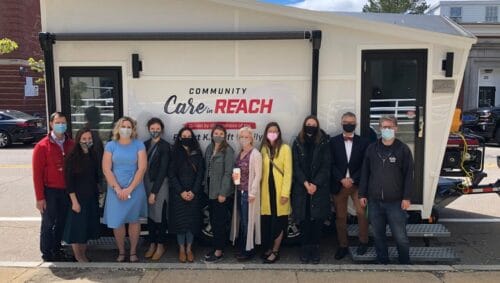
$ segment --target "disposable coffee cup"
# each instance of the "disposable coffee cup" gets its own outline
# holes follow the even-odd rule
[[[240,168],[233,168],[233,174],[236,174],[237,176],[234,181],[235,186],[236,185],[240,185],[240,182],[241,172]]]

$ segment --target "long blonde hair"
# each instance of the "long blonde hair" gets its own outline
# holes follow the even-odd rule
[[[115,140],[119,140],[120,138],[119,130],[123,123],[126,121],[130,122],[132,126],[132,133],[130,138],[132,139],[136,139],[138,137],[137,130],[137,123],[133,118],[126,116],[125,116],[121,118],[115,123],[112,133],[112,139]]]

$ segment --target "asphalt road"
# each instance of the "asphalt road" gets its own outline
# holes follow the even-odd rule
[[[10,148],[0,150],[0,251],[0,261],[39,261],[38,247],[39,231],[39,213],[35,208],[31,169],[31,162],[32,146],[17,145]],[[463,264],[500,264],[500,247],[496,235],[500,234],[500,198],[498,194],[482,194],[480,195],[466,195],[451,197],[449,201],[440,204],[440,215],[448,229],[452,232],[452,237],[433,240],[430,245],[441,246],[450,246],[454,247]],[[493,182],[500,177],[500,170],[496,165],[496,156],[500,154],[500,147],[487,147],[485,167],[488,177],[484,182]],[[339,262],[332,258],[336,248],[335,237],[327,236],[323,238],[322,248],[323,263],[342,264],[351,264],[351,260],[347,258]],[[113,261],[116,255],[114,251],[104,251],[91,248],[91,255],[95,261]],[[287,247],[282,249],[282,262],[297,263],[298,253],[298,247]],[[171,238],[166,257],[161,261],[168,262],[176,262],[175,242]],[[209,248],[199,246],[195,252],[199,259]],[[423,245],[421,239],[413,239],[411,245],[418,246]],[[230,263],[235,262],[232,256],[228,256],[225,262]],[[233,253],[228,249],[228,255]],[[256,259],[254,263],[260,262]]]

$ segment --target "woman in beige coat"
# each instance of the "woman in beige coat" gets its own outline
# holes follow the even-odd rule
[[[244,127],[239,130],[239,141],[241,149],[236,159],[235,167],[240,169],[240,174],[233,173],[233,179],[236,185],[240,181],[235,187],[235,194],[231,232],[231,239],[233,243],[239,234],[240,239],[240,253],[237,257],[238,260],[243,261],[251,259],[254,255],[254,244],[261,244],[260,217],[260,186],[262,171],[262,157],[260,153],[254,146],[253,132],[249,127]]]

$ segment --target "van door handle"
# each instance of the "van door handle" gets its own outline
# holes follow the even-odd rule
[[[425,124],[424,119],[424,111],[423,106],[419,106],[418,119],[418,138],[423,138],[424,134],[424,128]]]

